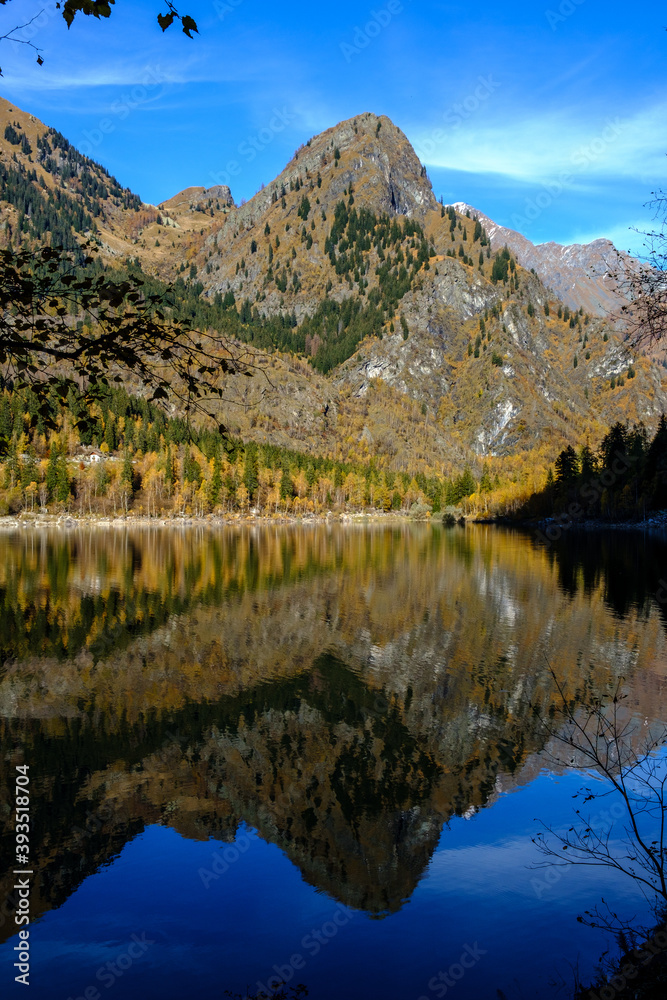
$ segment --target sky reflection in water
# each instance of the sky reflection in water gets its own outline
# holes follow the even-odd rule
[[[279,530],[10,537],[2,540],[0,722],[6,777],[21,758],[32,765],[34,865],[31,997],[119,996],[130,997],[222,996],[277,976],[308,984],[311,998],[440,997],[451,967],[456,998],[557,995],[549,984],[580,957],[584,974],[599,955],[604,939],[575,920],[603,894],[631,913],[644,906],[635,889],[596,870],[536,871],[535,816],[561,827],[569,821],[578,776],[549,774],[542,756],[543,722],[558,704],[546,659],[569,690],[602,696],[621,674],[627,677],[632,712],[653,717],[659,710],[665,668],[664,609],[655,601],[667,550],[621,536],[576,538],[547,553],[522,536],[488,529],[444,531],[436,527],[387,530]],[[2,817],[3,900],[11,888],[11,815]],[[13,938],[0,947],[0,971],[9,996],[20,995],[11,971]],[[2,938],[13,929],[4,917]]]

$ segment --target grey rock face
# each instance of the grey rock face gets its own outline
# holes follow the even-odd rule
[[[202,201],[208,201],[209,199],[216,200],[222,205],[233,206],[234,202],[230,188],[225,185],[215,185],[210,188],[202,190],[202,194],[192,201],[198,203]]]
[[[497,224],[481,212],[464,203],[455,203],[454,207],[461,212],[470,211],[472,218],[477,217],[487,230],[494,251],[506,245],[514,254],[519,264],[528,270],[533,269],[545,284],[567,305],[575,309],[582,307],[587,313],[602,316],[616,312],[628,301],[623,292],[623,277],[641,266],[636,259],[618,250],[610,240],[598,239],[589,244],[576,244],[565,246],[552,242],[536,245],[520,233]]]
[[[327,184],[326,196],[322,196],[322,207],[332,207],[344,197],[344,190],[352,183],[356,194],[362,194],[356,183],[363,184],[363,205],[378,212],[421,218],[429,211],[437,208],[437,203],[424,169],[404,133],[385,116],[364,113],[325,131],[297,150],[292,160],[270,185],[258,193],[245,205],[238,208],[229,221],[237,229],[253,227],[270,206],[274,191],[279,193],[283,185],[288,189],[290,184],[307,175],[314,177],[325,171],[338,170],[337,176]]]

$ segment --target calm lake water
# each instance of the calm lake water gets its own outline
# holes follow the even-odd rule
[[[4,998],[216,998],[274,985],[277,977],[307,985],[312,1000],[395,1000],[566,997],[574,963],[586,977],[608,940],[575,919],[603,896],[627,915],[647,912],[636,888],[596,868],[535,869],[543,859],[532,841],[541,820],[567,830],[581,776],[550,763],[544,721],[555,718],[559,701],[550,668],[573,699],[607,695],[623,676],[632,712],[650,723],[666,714],[667,545],[639,534],[573,535],[548,551],[524,535],[487,527],[446,529],[419,525],[384,528],[338,526],[27,532],[0,536],[0,990]],[[30,993],[16,982],[14,778],[24,763],[30,776]]]

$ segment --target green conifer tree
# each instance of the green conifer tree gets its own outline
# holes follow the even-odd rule
[[[55,499],[56,491],[58,480],[58,448],[56,444],[52,443],[50,449],[45,478],[47,493],[47,499],[51,500]]]
[[[60,454],[56,461],[56,481],[54,495],[55,499],[60,502],[66,502],[70,496],[70,482],[68,474],[66,460],[64,454]]]

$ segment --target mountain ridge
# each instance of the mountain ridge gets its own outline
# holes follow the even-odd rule
[[[483,213],[464,202],[455,202],[454,207],[463,213],[469,211],[485,225],[494,249],[501,249],[505,244],[515,253],[518,262],[528,270],[533,268],[547,286],[568,306],[575,309],[582,308],[599,316],[616,315],[629,300],[622,290],[623,278],[640,267],[639,261],[628,254],[617,249],[611,240],[599,238],[587,244],[560,244],[554,241],[535,244],[520,233],[496,223]]]
[[[327,129],[304,144],[277,177],[245,205],[236,205],[228,187],[189,188],[157,206],[146,205],[52,130],[4,100],[0,104],[0,159],[5,175],[0,240],[45,238],[51,219],[73,220],[72,239],[95,238],[106,261],[139,263],[146,274],[176,282],[177,293],[209,309],[202,320],[270,355],[274,386],[253,380],[241,387],[233,384],[221,415],[232,431],[250,439],[359,459],[371,457],[402,467],[412,460],[445,468],[491,457],[539,454],[538,470],[566,444],[597,440],[615,420],[645,421],[651,429],[667,406],[661,368],[646,357],[633,360],[616,319],[569,305],[546,287],[555,274],[533,268],[525,254],[540,250],[519,234],[520,245],[504,250],[508,232],[471,207],[438,205],[426,172],[404,134],[388,118],[367,112]],[[562,248],[561,258],[575,256],[573,248]]]

